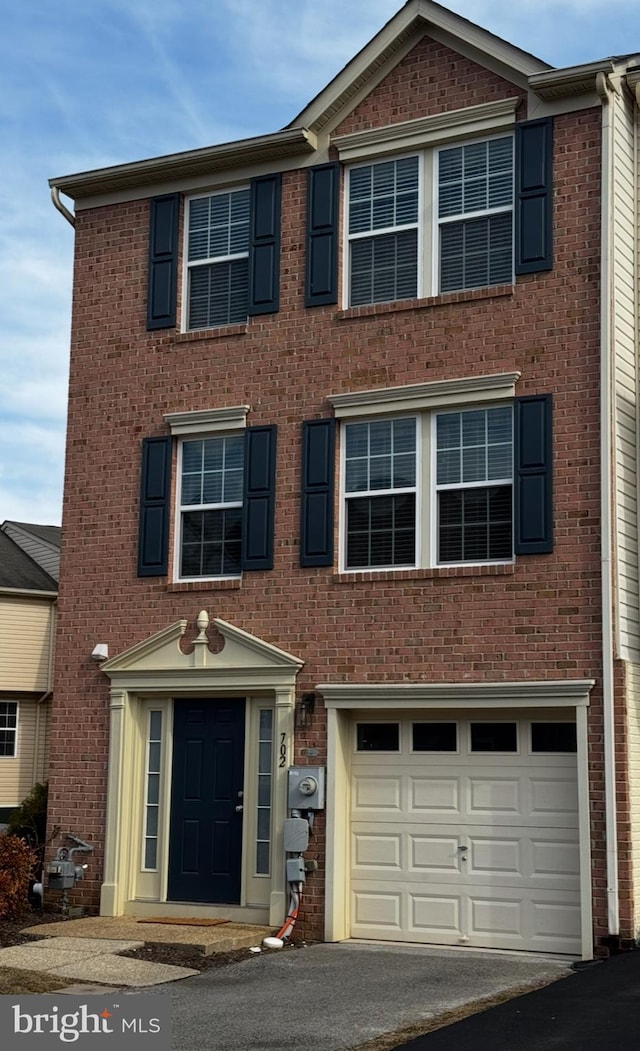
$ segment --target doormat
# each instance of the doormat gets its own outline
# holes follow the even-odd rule
[[[151,923],[177,925],[183,925],[207,927],[221,925],[231,922],[230,920],[224,919],[196,918],[189,917],[185,918],[177,918],[162,916],[164,917],[138,918],[137,923]]]

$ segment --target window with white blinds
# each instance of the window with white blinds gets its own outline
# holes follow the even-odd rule
[[[344,421],[341,437],[344,505],[341,567],[346,571],[512,561],[513,553],[513,408],[511,404],[444,411],[423,411],[419,415],[361,421]]]
[[[513,278],[513,187],[514,171],[512,135],[355,166],[348,170],[347,199],[347,304],[353,306],[401,300],[512,282]]]
[[[439,292],[477,288],[510,282],[513,278],[513,139],[508,137],[439,150],[438,156]]]
[[[192,199],[188,202],[186,244],[188,279],[187,299],[188,303],[187,320],[188,330],[243,322],[247,319],[248,288],[249,211],[250,207],[249,188],[244,188]]]

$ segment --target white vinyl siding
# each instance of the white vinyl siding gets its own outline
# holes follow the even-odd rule
[[[45,693],[51,686],[52,633],[55,629],[55,608],[52,600],[39,599],[17,596],[0,595],[0,690],[31,691]]]
[[[640,196],[640,184],[636,185],[638,167],[635,155],[633,104],[623,96],[613,94],[611,103],[614,127],[613,202],[612,229],[613,237],[612,270],[613,308],[612,325],[615,344],[615,399],[614,408],[616,457],[615,488],[617,555],[619,650],[623,657],[640,661],[640,628],[638,548],[638,369],[637,362],[638,314],[640,307],[637,269]]]
[[[29,700],[21,699],[17,704],[16,754],[12,757],[0,757],[0,807],[16,807],[28,795],[38,777],[36,729],[37,725],[37,700]]]

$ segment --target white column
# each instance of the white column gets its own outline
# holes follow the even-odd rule
[[[123,897],[120,880],[122,849],[121,830],[124,793],[125,758],[125,730],[128,700],[126,690],[112,688],[110,692],[110,715],[106,826],[103,882],[101,890],[100,915],[116,916],[122,913]]]
[[[270,924],[279,927],[285,918],[287,903],[284,838],[284,821],[288,814],[287,801],[287,771],[293,760],[295,696],[295,685],[282,688],[278,687],[275,692],[274,746],[273,807],[273,830],[270,907]]]

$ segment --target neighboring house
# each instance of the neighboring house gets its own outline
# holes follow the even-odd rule
[[[327,766],[327,795],[306,856],[319,864],[306,881],[299,928],[308,935],[590,954],[632,943],[640,926],[640,642],[637,481],[638,54],[557,70],[436,4],[410,0],[286,128],[273,134],[51,180],[54,201],[75,225],[76,253],[61,595],[52,737],[52,821],[95,845],[82,897],[107,915],[207,915],[281,924],[287,901],[283,831],[290,763]]]
[[[35,783],[46,780],[48,764],[49,719],[53,674],[53,662],[60,542],[60,527],[5,521],[0,528],[0,823],[5,823],[11,813],[29,793]]]

